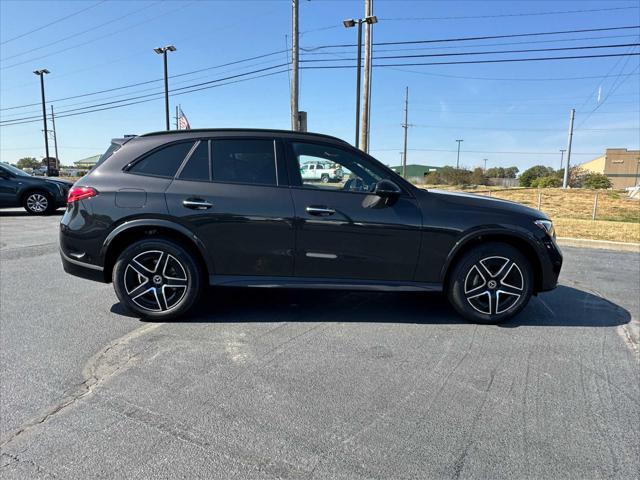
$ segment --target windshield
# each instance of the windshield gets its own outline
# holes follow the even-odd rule
[[[13,175],[29,177],[32,176],[22,170],[13,166],[9,164],[4,164],[4,163],[0,165],[0,167],[13,174]]]

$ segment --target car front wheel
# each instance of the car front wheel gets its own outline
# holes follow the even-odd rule
[[[203,284],[201,271],[194,258],[189,252],[173,241],[160,239],[138,241],[127,248],[119,256],[114,267],[112,277],[115,291],[121,303],[129,310],[141,317],[159,320],[166,320],[178,317],[186,313],[196,302]]]
[[[476,247],[466,253],[455,266],[449,280],[448,297],[456,311],[468,320],[479,323],[499,323],[512,317],[521,311],[529,302],[533,288],[533,273],[530,263],[522,253],[511,245],[499,243],[490,243]]]

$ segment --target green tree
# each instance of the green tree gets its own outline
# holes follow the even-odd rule
[[[30,168],[36,168],[40,166],[40,162],[35,158],[31,157],[23,157],[17,161],[16,166],[21,169]]]
[[[609,178],[605,175],[600,173],[591,172],[584,175],[583,186],[587,188],[596,189],[607,189],[612,187],[612,183]]]
[[[466,185],[470,183],[471,172],[469,170],[456,168],[450,166],[446,166],[441,169],[439,173],[441,178],[446,184],[451,185]]]
[[[487,168],[486,175],[487,177],[492,178],[505,178],[505,169],[502,167],[492,167],[488,169]]]
[[[485,174],[483,169],[479,167],[478,167],[473,170],[473,171],[470,176],[470,183],[476,185],[488,185],[488,178]]]
[[[542,177],[553,175],[555,172],[552,168],[541,165],[537,165],[524,171],[520,176],[520,186],[525,187],[531,187],[533,180]]]
[[[504,178],[516,178],[517,174],[519,173],[519,169],[515,166],[511,166],[504,169]]]

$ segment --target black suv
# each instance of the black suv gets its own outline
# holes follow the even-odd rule
[[[58,208],[66,205],[67,196],[72,183],[64,180],[32,176],[17,168],[5,163],[0,163],[0,208],[23,206],[28,213],[36,215],[50,214]]]
[[[140,316],[161,320],[182,315],[193,306],[205,286],[286,287],[388,291],[444,291],[457,311],[466,318],[478,322],[499,322],[514,315],[527,305],[532,294],[555,288],[562,262],[551,221],[545,214],[518,204],[480,196],[420,190],[371,157],[339,139],[319,134],[269,130],[212,129],[152,133],[115,141],[88,175],[79,180],[69,192],[67,211],[61,221],[60,244],[64,268],[68,273],[104,282],[112,281],[121,303]],[[301,167],[311,161],[342,170],[342,181],[334,183],[302,178]]]

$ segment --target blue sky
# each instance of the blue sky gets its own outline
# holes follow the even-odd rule
[[[404,89],[410,87],[409,162],[436,165],[455,164],[456,138],[463,138],[461,164],[472,168],[488,157],[488,166],[530,166],[538,163],[559,166],[559,149],[565,148],[570,108],[577,108],[573,161],[587,161],[609,147],[640,148],[640,56],[558,61],[375,68],[373,75],[371,153],[387,164],[398,165],[401,151]],[[46,91],[57,112],[162,91],[162,81],[91,96],[61,101],[57,99],[162,78],[162,61],[152,48],[173,43],[179,51],[170,54],[170,74],[179,74],[285,49],[291,26],[291,1],[51,1],[41,2],[1,0],[0,5],[0,102],[2,121],[39,115],[39,105],[15,109],[11,107],[40,102],[39,80],[31,71],[47,67]],[[375,1],[374,13],[379,17],[374,36],[376,42],[437,39],[640,25],[638,1]],[[289,128],[289,78],[283,73],[212,88],[171,98],[171,107],[180,102],[193,127],[242,127]],[[154,101],[56,120],[62,164],[103,152],[112,137],[164,129],[164,102],[160,96]],[[302,70],[300,108],[309,112],[309,129],[353,141],[354,122],[355,71],[351,69]],[[507,39],[375,47],[376,55],[405,55],[639,43],[640,29]],[[333,1],[313,0],[300,2],[301,46],[306,49],[329,44],[353,44],[357,31],[342,27],[342,19],[364,16],[364,1]],[[40,122],[0,127],[0,160],[13,162],[24,156],[44,156]],[[283,52],[268,57],[171,79],[171,87],[177,88],[287,63],[289,53]],[[326,58],[336,60],[354,58],[355,47],[303,51],[303,60]],[[575,50],[568,55],[638,52],[640,46],[611,49]],[[565,51],[522,54],[507,54],[490,58],[567,55]],[[396,60],[392,62],[460,60],[479,57],[439,57]],[[18,36],[70,14],[68,19],[13,40]],[[573,11],[573,13],[530,15],[536,13]]]

